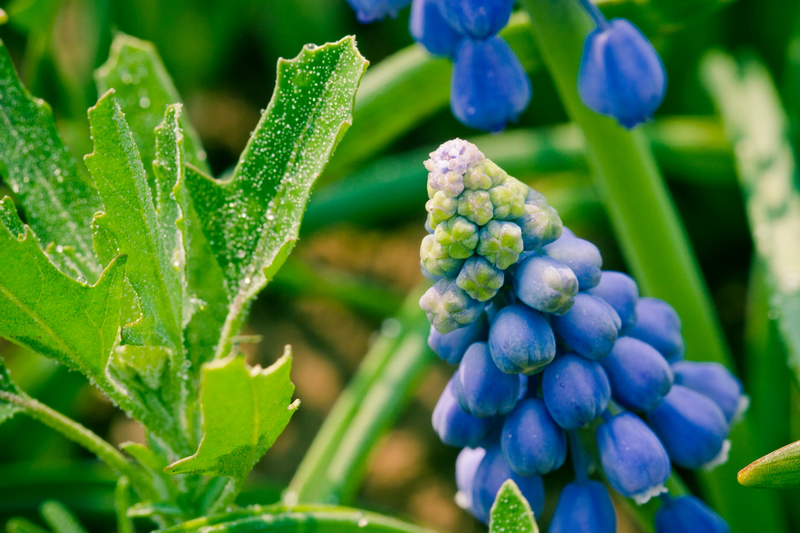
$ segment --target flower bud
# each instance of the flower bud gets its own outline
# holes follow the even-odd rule
[[[492,220],[494,208],[491,201],[490,194],[486,191],[480,191],[465,190],[458,199],[457,210],[459,215],[465,217],[477,225],[482,226]]]
[[[439,0],[413,0],[409,25],[410,32],[415,41],[422,45],[432,55],[439,56],[452,57],[463,35],[450,25],[443,16],[440,7]]]
[[[495,132],[501,131],[509,121],[515,121],[528,104],[531,97],[531,86],[530,81],[516,55],[502,38],[495,36],[479,42],[464,38],[456,52],[451,84],[451,108],[456,118],[466,125],[474,128]]]
[[[616,518],[611,498],[606,488],[602,483],[592,480],[571,483],[565,486],[560,495],[549,529],[549,533],[616,533]]]
[[[432,173],[435,171],[442,173],[449,171],[453,171],[458,174],[463,175],[467,173],[468,169],[483,162],[485,157],[481,151],[474,144],[464,140],[457,138],[447,141],[442,144],[433,152],[429,153],[429,159],[424,162],[425,169]]]
[[[640,298],[636,305],[636,322],[634,326],[625,330],[624,335],[640,339],[657,349],[665,358],[668,362],[672,363],[683,358],[685,350],[685,346],[681,333],[681,323],[677,312],[665,301],[653,298]]]
[[[568,235],[563,235],[558,240],[543,247],[545,254],[565,264],[573,270],[578,280],[580,290],[587,290],[595,286],[600,282],[601,276],[602,257],[597,247],[589,241]]]
[[[568,312],[561,316],[554,315],[551,320],[551,324],[555,333],[577,353],[589,359],[598,360],[607,355],[611,350],[618,336],[621,322],[616,312],[608,303],[587,293],[580,292],[575,296],[573,306]]]
[[[741,417],[749,405],[749,398],[743,394],[743,388],[741,382],[727,369],[719,363],[707,362],[703,363],[686,361],[680,361],[673,364],[672,368],[675,374],[675,383],[682,385],[702,394],[715,402],[722,410],[729,424]]]
[[[456,460],[456,483],[458,490],[456,497],[456,503],[462,508],[466,510],[471,510],[472,506],[472,492],[473,484],[477,470],[486,453],[485,448],[464,448],[459,454]]]
[[[529,194],[524,207],[524,214],[513,221],[521,227],[525,251],[532,251],[558,240],[562,233],[562,222],[556,210],[547,204],[543,197],[541,201],[531,200],[537,196]],[[542,196],[538,192],[536,195]]]
[[[435,235],[427,235],[421,242],[420,254],[421,264],[424,270],[436,277],[452,277],[459,271],[465,260],[455,258],[448,254],[446,249],[436,240]]]
[[[428,319],[438,332],[445,334],[476,321],[482,312],[484,305],[468,296],[463,290],[459,288],[454,280],[445,278],[436,282],[420,299],[420,305],[426,312]]]
[[[504,284],[505,278],[504,272],[490,263],[483,257],[475,256],[468,259],[464,264],[456,279],[458,286],[464,290],[473,298],[479,301],[484,302],[492,298]]]
[[[448,196],[444,191],[439,190],[427,201],[425,206],[430,216],[430,225],[434,230],[440,223],[450,219],[454,216],[458,209],[459,201],[455,198]]]
[[[603,271],[598,285],[588,290],[589,294],[600,298],[604,300],[612,306],[620,317],[623,329],[633,326],[636,322],[636,305],[639,298],[639,293],[637,283],[629,276],[620,272],[608,271]]]
[[[465,327],[460,328],[445,334],[439,333],[432,325],[431,327],[428,339],[428,345],[441,359],[450,364],[455,365],[459,363],[469,346],[475,342],[485,341],[488,334],[488,322],[484,314],[479,319]]]
[[[474,190],[488,190],[496,186],[502,185],[508,177],[506,173],[497,165],[489,159],[485,159],[482,163],[476,165],[468,169],[464,177],[464,184],[467,189]]]
[[[494,220],[509,220],[521,217],[525,212],[525,201],[528,191],[528,186],[513,178],[509,177],[503,184],[493,187],[489,190],[490,198],[494,207],[493,216]]]
[[[686,495],[675,498],[671,498],[655,513],[655,527],[656,533],[730,533],[730,528],[723,518],[708,507],[700,500],[690,495]]]
[[[443,443],[447,445],[459,447],[476,447],[483,443],[498,421],[495,417],[489,417],[479,418],[468,413],[461,409],[455,396],[453,379],[451,379],[438,401],[433,412],[432,419],[433,428]]]
[[[487,449],[485,455],[476,471],[472,488],[472,510],[478,520],[488,524],[491,508],[500,489],[505,481],[511,479],[515,482],[530,505],[535,517],[541,513],[544,505],[544,485],[541,476],[521,476],[513,472],[502,454],[499,445]]]
[[[364,23],[370,23],[388,16],[395,17],[400,10],[409,4],[411,0],[348,0],[348,2],[355,11],[359,22]]]
[[[559,425],[566,429],[577,429],[592,421],[604,412],[611,397],[611,391],[608,379],[600,364],[574,354],[568,354],[558,358],[545,368],[542,378],[542,389],[544,401],[550,414]]]
[[[637,416],[628,412],[624,412],[601,424],[595,433],[602,466],[610,485],[623,496],[633,498],[640,506],[651,498],[666,491],[664,485],[671,472],[669,457],[661,442],[649,427]]]
[[[614,400],[627,409],[634,411],[648,411],[654,409],[669,391],[673,382],[673,373],[669,365],[659,352],[646,343],[630,337],[621,337],[615,343],[610,353],[600,361],[610,381]]]
[[[528,398],[519,402],[511,413],[506,416],[501,435],[501,448],[508,463],[515,472],[523,476],[536,475],[543,475],[556,470],[562,466],[566,458],[567,447],[566,436],[562,428],[557,425],[547,410],[543,400],[536,398]]]
[[[479,238],[479,227],[462,216],[457,216],[437,225],[434,233],[435,239],[439,243],[446,254],[455,259],[465,259],[473,255],[474,251],[477,246]]]
[[[729,429],[724,413],[712,400],[701,394],[681,385],[673,385],[670,391],[655,409],[647,413],[647,421],[659,437],[673,462],[680,466],[691,469],[703,468],[710,469],[727,461],[727,455],[731,444],[726,439]]]
[[[442,192],[449,197],[457,197],[464,189],[463,175],[451,170],[443,171],[437,169],[429,173],[427,187],[429,198],[433,198],[437,192]]]
[[[523,250],[523,245],[520,227],[512,222],[500,222],[492,220],[480,230],[480,237],[477,252],[499,268],[503,270],[516,263]]]
[[[475,39],[482,39],[496,34],[508,23],[514,4],[513,0],[441,0],[442,13],[454,28]]]
[[[493,361],[487,343],[479,342],[470,346],[464,356],[454,377],[455,381],[455,392],[458,402],[463,410],[477,417],[487,417],[506,414],[512,410],[519,398],[520,378],[516,375],[506,374],[499,370]]]
[[[490,327],[489,340],[489,346],[492,357],[498,368],[505,373],[523,373],[531,375],[539,371],[554,359],[556,346],[554,334],[550,326],[542,315],[524,305],[513,305],[504,308],[497,314]]]
[[[574,273],[570,268],[556,260],[546,256],[533,255],[520,262],[516,270],[513,281],[515,292],[522,302],[533,308],[543,312],[562,315],[571,309],[578,291],[578,281]]]
[[[630,128],[651,118],[662,102],[666,91],[666,74],[662,61],[650,42],[632,23],[624,19],[614,19],[604,27],[599,27],[586,36],[578,76],[578,88],[580,96],[586,106],[598,113],[615,118],[623,127]]]

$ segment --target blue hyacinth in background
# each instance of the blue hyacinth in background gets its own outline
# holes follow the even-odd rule
[[[432,54],[452,59],[454,63],[451,85],[451,109],[456,118],[464,124],[473,128],[494,132],[502,131],[509,122],[514,122],[527,107],[532,97],[531,82],[513,51],[498,33],[507,23],[515,6],[512,0],[380,0],[348,0],[361,22],[368,23],[396,13],[411,2],[410,31],[412,37]],[[666,89],[666,74],[660,58],[648,40],[635,26],[625,19],[607,20],[589,0],[562,0],[579,2],[594,21],[597,27],[586,37],[578,80],[579,93],[585,105],[598,113],[613,117],[624,127],[631,128],[651,118],[662,102]]]
[[[537,515],[544,506],[543,476],[563,466],[569,454],[576,479],[562,491],[551,525],[551,532],[615,532],[616,520],[607,486],[588,477],[599,467],[608,486],[641,505],[657,495],[664,501],[656,517],[656,533],[729,531],[725,522],[693,496],[667,494],[665,484],[673,466],[710,469],[727,460],[730,427],[748,406],[739,381],[722,365],[685,361],[680,319],[665,301],[640,296],[636,282],[624,273],[603,271],[599,248],[564,228],[557,213],[540,194],[504,172],[470,143],[459,139],[444,143],[425,163],[428,172],[428,232],[421,245],[421,269],[435,283],[419,300],[431,323],[429,345],[445,362],[459,365],[433,412],[433,427],[445,444],[464,448],[457,461],[458,502],[485,523],[501,483],[513,478]]]

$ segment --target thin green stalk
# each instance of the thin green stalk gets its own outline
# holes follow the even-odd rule
[[[385,323],[381,336],[366,356],[357,373],[337,401],[321,428],[288,488],[284,498],[287,503],[346,503],[352,500],[363,475],[371,451],[380,437],[398,417],[411,399],[417,383],[435,360],[426,342],[430,326],[418,303],[421,291],[414,291],[407,299],[397,319],[391,319]]]
[[[584,106],[577,92],[577,77],[584,38],[592,28],[591,20],[575,0],[524,0],[523,4],[530,14],[540,53],[554,79],[556,87],[570,116],[582,129],[586,138],[590,165],[594,171],[595,184],[605,205],[625,258],[643,293],[668,300],[680,314],[689,358],[716,361],[732,367],[731,359],[696,260],[643,133],[639,130],[627,131],[608,118],[600,116]],[[731,438],[734,442],[730,462],[712,472],[700,474],[700,480],[708,499],[729,521],[734,531],[786,531],[776,502],[765,494],[740,490],[735,481],[736,470],[756,454],[755,441],[750,422],[746,420],[734,428]]]
[[[118,481],[115,490],[115,508],[117,520],[117,533],[135,533],[135,530],[132,519],[127,514],[128,510],[131,506],[130,481],[126,476],[121,476]]]
[[[118,450],[87,428],[32,398],[24,394],[16,394],[0,391],[0,399],[16,406],[23,412],[62,434],[69,439],[95,454],[98,458],[119,474],[127,476],[143,497],[157,498],[158,494],[148,478]]]

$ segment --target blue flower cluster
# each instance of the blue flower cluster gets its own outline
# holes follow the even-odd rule
[[[530,81],[517,57],[508,45],[497,33],[506,25],[513,10],[514,0],[393,0],[348,0],[361,22],[366,23],[394,15],[411,2],[410,32],[414,39],[434,55],[451,58],[454,62],[451,84],[451,106],[453,113],[463,124],[478,129],[495,132],[504,129],[509,121],[515,121],[528,106],[532,92]],[[596,28],[586,37],[578,78],[579,94],[585,105],[598,113],[613,117],[624,127],[631,128],[651,117],[661,104],[666,90],[666,74],[660,58],[648,39],[628,19],[607,20],[590,0],[579,1],[595,22]]]
[[[436,282],[419,300],[432,325],[428,345],[446,362],[459,365],[433,412],[433,427],[445,444],[464,448],[456,464],[459,503],[485,523],[496,494],[503,482],[513,478],[538,515],[544,504],[543,475],[560,468],[570,453],[577,479],[562,492],[550,532],[615,532],[615,517],[608,491],[602,483],[588,479],[593,466],[585,440],[594,441],[606,482],[619,493],[641,504],[663,492],[673,464],[692,469],[710,468],[727,460],[729,426],[747,407],[740,382],[720,364],[683,361],[684,348],[679,317],[668,303],[654,298],[640,298],[636,281],[622,273],[602,270],[602,257],[597,247],[569,231],[543,196],[510,176],[483,155],[474,144],[458,139],[444,143],[425,163],[428,172],[427,234],[421,245],[422,272]],[[665,502],[656,520],[657,533],[728,532],[725,522],[695,498],[664,496]]]

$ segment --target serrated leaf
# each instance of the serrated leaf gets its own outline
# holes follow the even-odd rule
[[[95,79],[101,95],[114,88],[117,101],[128,121],[135,142],[139,149],[142,161],[152,186],[155,180],[151,170],[153,163],[157,158],[157,149],[153,131],[162,121],[167,106],[181,101],[177,90],[153,44],[122,33],[115,36],[107,62],[95,71]],[[180,117],[180,124],[185,136],[186,161],[208,173],[206,155],[198,135],[185,117]]]
[[[276,88],[271,101],[229,180],[216,181],[198,172],[187,172],[186,183],[189,198],[216,263],[222,272],[229,311],[221,325],[208,313],[202,313],[197,320],[205,327],[223,332],[216,349],[217,358],[228,354],[231,338],[239,329],[253,298],[267,283],[267,273],[274,274],[273,264],[288,254],[297,238],[300,224],[312,187],[350,123],[354,97],[367,63],[357,50],[354,39],[349,37],[338,42],[318,47],[307,46],[295,60],[279,60]],[[218,294],[206,295],[203,286],[193,285],[199,299],[208,302],[218,298]]]
[[[119,332],[120,293],[126,257],[119,257],[110,263],[94,286],[89,286],[72,279],[55,268],[42,251],[31,228],[25,227],[21,238],[12,234],[5,226],[0,228],[0,336],[60,362],[89,376],[97,378],[102,376]]]
[[[244,478],[284,429],[299,404],[291,401],[295,386],[290,382],[291,354],[288,345],[286,351],[277,362],[265,369],[258,367],[248,368],[242,356],[233,356],[203,365],[200,401],[203,417],[204,436],[196,453],[169,466],[166,471],[173,474],[187,473],[226,476],[238,479]]]
[[[530,506],[513,480],[509,479],[500,488],[490,512],[489,533],[538,533],[539,530],[535,520]]]
[[[46,247],[53,243],[58,246],[72,248],[78,268],[83,276],[94,282],[101,270],[94,257],[89,223],[94,213],[102,208],[99,196],[88,178],[82,175],[57,130],[50,107],[43,101],[31,96],[23,86],[17,76],[5,46],[0,41],[0,173],[18,197],[33,230]]]
[[[800,486],[800,440],[774,451],[750,464],[738,473],[738,482],[745,486],[763,488],[787,488]]]
[[[18,394],[19,390],[15,383],[11,379],[2,359],[0,357],[0,391],[14,394]],[[12,417],[19,411],[19,408],[12,404],[7,403],[0,399],[0,424],[1,424]]]
[[[142,163],[125,118],[115,101],[112,89],[89,110],[90,126],[94,143],[94,152],[84,158],[103,200],[105,213],[95,218],[95,223],[114,236],[119,253],[129,255],[129,260],[126,275],[137,295],[143,314],[142,319],[134,327],[138,341],[165,345],[177,351],[182,348],[182,306],[179,276],[160,233],[157,215]]]

